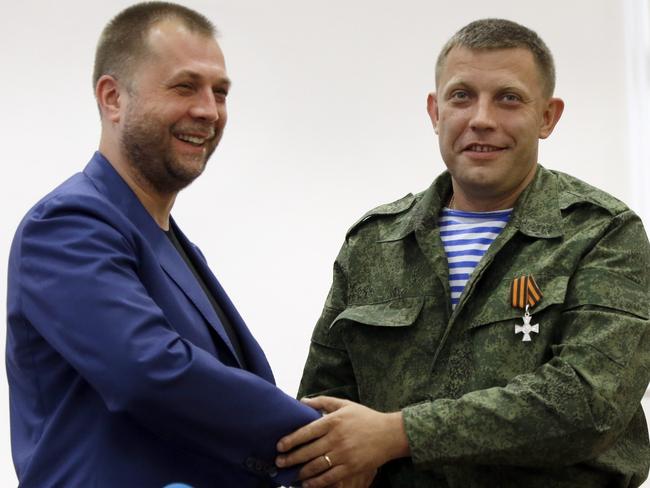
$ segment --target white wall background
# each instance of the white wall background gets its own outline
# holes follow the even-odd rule
[[[438,1],[325,0],[188,0],[183,3],[204,13],[218,25],[230,75],[235,82],[229,99],[229,127],[204,176],[180,195],[173,213],[187,234],[201,246],[213,268],[265,350],[274,369],[279,386],[295,395],[307,352],[309,338],[328,289],[332,263],[347,227],[370,207],[425,188],[443,167],[425,109],[426,93],[433,89],[434,62],[441,45],[456,30],[473,19],[489,16],[507,17],[536,29],[554,52],[558,71],[557,95],[566,99],[566,110],[554,134],[541,145],[541,162],[548,167],[572,173],[629,202],[636,202],[635,167],[649,165],[650,161],[631,161],[629,90],[626,67],[633,61],[626,61],[624,3],[617,0],[549,0],[541,2],[465,0],[462,4]],[[0,171],[0,296],[6,297],[6,264],[11,238],[20,218],[37,199],[86,163],[98,144],[99,124],[90,81],[94,49],[99,33],[109,18],[131,2],[123,1],[41,0],[3,1],[0,19]],[[3,367],[0,373],[0,486],[16,485],[10,457],[6,376]],[[627,4],[639,10],[649,0],[628,0]],[[4,332],[0,334],[0,348],[4,351]],[[6,316],[3,297],[0,316]]]

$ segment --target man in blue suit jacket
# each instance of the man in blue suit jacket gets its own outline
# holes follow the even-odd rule
[[[155,2],[131,6],[112,20],[104,30],[97,49],[94,83],[103,126],[99,149],[82,172],[71,177],[33,207],[20,224],[12,246],[9,267],[7,366],[9,383],[13,458],[21,487],[158,487],[182,481],[195,487],[259,487],[290,483],[297,472],[275,469],[276,440],[320,415],[277,389],[266,358],[202,256],[169,215],[177,193],[200,175],[219,141],[226,121],[226,99],[229,83],[222,54],[209,21],[194,11],[172,4]]]

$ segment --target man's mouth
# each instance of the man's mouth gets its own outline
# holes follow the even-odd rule
[[[481,152],[494,152],[503,150],[505,148],[491,145],[483,144],[470,144],[464,148],[464,151]]]
[[[203,135],[199,135],[184,133],[174,133],[173,136],[182,141],[193,145],[198,147],[201,146],[214,137],[215,133],[212,129],[208,134]]]

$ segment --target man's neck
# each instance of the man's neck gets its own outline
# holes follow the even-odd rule
[[[170,227],[170,214],[176,197],[176,193],[168,195],[162,195],[154,190],[144,179],[137,174],[129,174],[126,175],[120,174],[135,194],[145,208],[160,228],[165,231],[168,231]]]
[[[133,165],[129,164],[118,151],[114,150],[100,143],[99,151],[103,154],[116,171],[122,178],[135,194],[138,199],[160,228],[166,231],[169,230],[169,223],[170,215],[177,193],[162,194],[154,189],[133,167]]]
[[[451,209],[472,212],[483,212],[503,210],[513,208],[517,200],[521,194],[533,180],[537,171],[537,165],[535,165],[521,182],[515,187],[506,192],[493,193],[470,188],[463,188],[452,176],[452,183],[453,193],[450,201],[448,204]]]
[[[448,204],[448,207],[453,210],[457,210],[469,212],[485,212],[509,209],[513,207],[520,193],[514,195],[502,196],[493,198],[479,197],[468,197],[461,191],[454,190],[452,197]]]

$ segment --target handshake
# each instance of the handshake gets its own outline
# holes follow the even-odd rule
[[[280,453],[276,459],[276,465],[281,468],[285,468],[304,463],[298,474],[304,488],[342,487],[367,487],[373,481],[377,468],[391,460],[410,455],[409,447],[401,412],[382,413],[350,401],[326,396],[301,399],[305,404],[324,413],[323,417],[280,439],[276,447]]]

